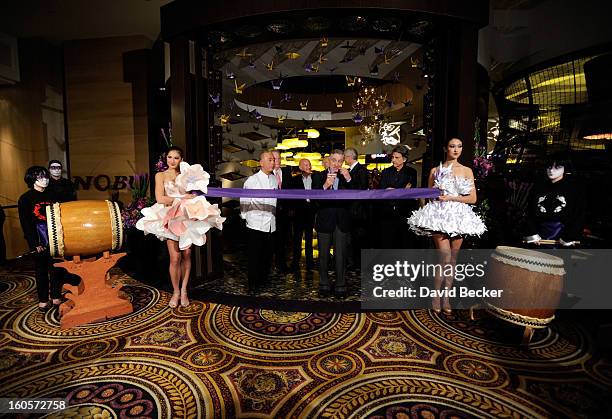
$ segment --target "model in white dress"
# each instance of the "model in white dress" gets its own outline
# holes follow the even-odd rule
[[[479,236],[487,230],[481,218],[473,210],[471,205],[461,202],[448,200],[444,201],[435,200],[428,203],[423,207],[412,213],[408,220],[411,229],[417,234],[430,236],[434,233],[442,233],[452,237],[474,235]],[[457,176],[453,172],[453,163],[446,167],[441,164],[436,170],[434,176],[434,187],[439,189],[442,196],[468,196],[475,186],[473,180],[466,177]]]
[[[220,216],[220,210],[217,205],[209,203],[204,196],[196,195],[196,191],[206,193],[209,180],[209,176],[199,164],[191,165],[182,161],[183,152],[180,148],[172,146],[166,155],[167,171],[156,173],[155,180],[156,184],[155,190],[156,204],[142,210],[143,217],[137,222],[136,227],[148,234],[154,234],[161,240],[165,240],[168,249],[170,262],[169,267],[169,273],[173,288],[173,294],[168,304],[172,308],[176,308],[180,302],[181,306],[185,307],[189,306],[188,288],[191,266],[191,245],[202,246],[206,241],[206,233],[213,227],[221,229],[225,218]]]

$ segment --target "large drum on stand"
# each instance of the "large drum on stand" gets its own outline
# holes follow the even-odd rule
[[[67,300],[60,305],[61,329],[73,327],[132,313],[133,307],[128,297],[122,290],[123,285],[110,277],[109,271],[125,253],[109,253],[121,249],[123,241],[123,231],[121,214],[117,204],[110,201],[83,200],[63,203],[57,203],[47,207],[47,223],[50,252],[53,257],[62,257],[73,256],[72,260],[66,260],[54,264],[55,267],[64,268],[81,279],[79,286],[64,284],[63,289],[69,292],[66,295]],[[83,260],[81,256],[95,256]],[[103,257],[97,258],[100,253]]]
[[[47,224],[49,240],[50,253],[52,257],[79,256],[87,256],[100,254],[106,251],[116,251],[120,249],[123,243],[123,225],[120,211],[117,203],[106,200],[84,200],[61,203],[57,203],[47,207]]]
[[[563,259],[546,253],[520,248],[501,246],[495,249],[489,261],[487,280],[488,289],[504,289],[501,298],[487,301],[488,312],[496,317],[521,326],[525,326],[528,330],[546,327],[554,318],[564,287],[564,278],[565,272]]]

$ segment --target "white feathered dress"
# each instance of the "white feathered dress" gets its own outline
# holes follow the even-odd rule
[[[473,210],[471,205],[462,202],[433,200],[418,210],[414,211],[408,219],[408,223],[412,231],[419,235],[429,236],[433,233],[444,233],[451,237],[475,235],[480,236],[486,231],[486,227],[482,220]],[[434,187],[440,189],[442,195],[455,196],[468,195],[475,186],[473,180],[465,177],[455,176],[452,170],[452,164],[445,168],[440,164],[434,175]]]

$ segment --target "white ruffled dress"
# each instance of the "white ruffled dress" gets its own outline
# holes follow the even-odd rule
[[[430,202],[415,212],[408,219],[409,227],[418,235],[430,236],[433,232],[444,233],[452,237],[473,235],[480,236],[486,231],[486,227],[482,220],[473,210],[471,205],[454,201],[441,201],[435,200]],[[463,195],[468,195],[475,186],[473,180],[453,175],[452,164],[445,168],[441,163],[435,173],[434,186],[440,190],[442,195],[458,196]]]
[[[225,218],[220,216],[218,205],[209,203],[204,196],[197,196],[193,198],[187,199],[188,192],[199,190],[206,194],[209,177],[200,164],[190,165],[185,162],[180,162],[180,174],[176,177],[175,181],[165,182],[164,187],[167,196],[174,198],[172,205],[168,206],[158,203],[140,210],[143,216],[135,225],[146,234],[154,234],[161,240],[171,239],[179,242],[179,248],[183,250],[188,248],[192,245],[201,246],[206,243],[206,233],[213,227],[221,230]]]

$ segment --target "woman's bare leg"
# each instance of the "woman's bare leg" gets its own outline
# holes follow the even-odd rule
[[[186,307],[190,304],[188,296],[188,284],[190,276],[191,264],[191,247],[181,251],[182,256],[181,265],[181,274],[182,278],[181,287],[181,294],[180,298],[181,302],[181,306]]]
[[[449,263],[454,267],[456,263],[459,251],[462,245],[463,238],[459,237],[450,239],[450,246],[451,250],[450,255],[450,259]],[[442,302],[443,310],[446,314],[451,314],[452,310],[449,298],[445,297]],[[452,288],[454,281],[454,271],[453,274],[445,277],[444,287],[448,289]]]
[[[447,262],[448,256],[450,253],[450,241],[447,235],[439,234],[433,234],[432,237],[434,245],[438,252],[438,263],[443,267]],[[434,288],[436,291],[440,291],[444,282],[444,278],[443,275],[438,275],[436,274],[434,278]],[[440,297],[436,296],[432,298],[432,307],[435,313],[441,313]]]
[[[170,264],[169,265],[169,272],[173,290],[173,295],[168,305],[172,308],[176,308],[178,305],[180,297],[180,289],[181,257],[181,253],[178,246],[178,242],[171,240],[166,240],[167,246],[169,253]]]

